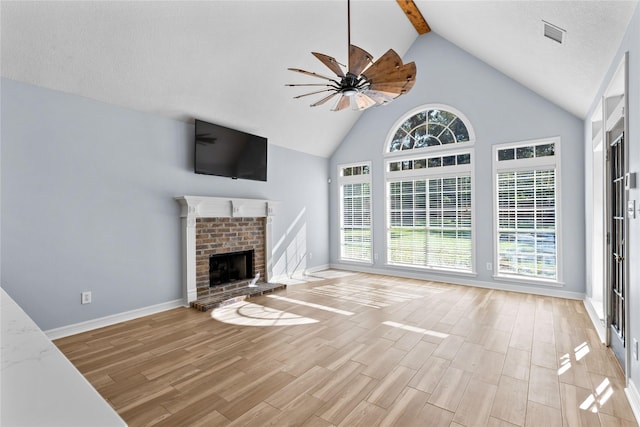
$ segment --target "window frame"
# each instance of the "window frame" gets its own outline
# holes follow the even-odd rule
[[[374,256],[373,251],[374,246],[373,229],[373,207],[372,168],[371,161],[365,161],[361,162],[357,162],[341,164],[337,165],[337,179],[339,199],[339,219],[338,259],[344,263],[367,264],[372,265]],[[363,184],[365,183],[369,184],[369,212],[370,252],[370,256],[368,260],[361,259],[347,258],[343,257],[343,251],[344,243],[343,239],[344,225],[344,199],[343,186],[346,184]],[[343,170],[350,167],[366,167],[369,169],[369,173],[365,174],[346,176],[342,174]]]
[[[560,287],[564,286],[562,254],[563,242],[562,236],[561,171],[561,140],[559,136],[522,141],[496,144],[492,145],[492,174],[493,216],[493,279],[549,286]],[[498,188],[498,174],[504,172],[526,172],[545,169],[553,169],[555,182],[555,229],[556,251],[556,277],[551,279],[538,276],[510,273],[499,273],[499,211]],[[554,143],[554,155],[521,159],[503,160],[498,160],[498,152],[503,149],[542,145]]]
[[[466,276],[477,276],[476,249],[475,154],[475,133],[469,121],[463,113],[451,106],[442,104],[426,104],[415,108],[402,115],[394,124],[388,132],[383,149],[383,157],[385,188],[385,239],[384,262],[386,266],[393,268],[424,270],[443,273]],[[471,188],[471,261],[470,270],[428,265],[418,265],[391,263],[389,259],[390,244],[389,237],[389,232],[391,225],[391,210],[390,183],[409,180],[427,180],[438,178],[442,179],[461,176],[462,175],[469,175]],[[423,111],[434,110],[434,109],[446,111],[455,115],[463,122],[469,135],[469,141],[443,145],[414,148],[408,150],[390,151],[392,141],[399,127],[409,118]],[[441,156],[459,155],[460,154],[470,154],[470,160],[468,164],[406,170],[390,171],[390,163],[402,161]]]
[[[445,104],[424,104],[424,105],[414,108],[401,116],[392,126],[386,136],[383,148],[383,155],[385,159],[395,157],[413,156],[419,153],[423,153],[444,151],[455,150],[474,145],[476,140],[475,133],[467,117],[460,111],[455,108]],[[409,118],[422,111],[434,110],[434,109],[447,111],[457,116],[462,121],[466,128],[469,135],[469,140],[467,141],[451,144],[418,148],[408,150],[390,151],[391,142],[398,128]]]

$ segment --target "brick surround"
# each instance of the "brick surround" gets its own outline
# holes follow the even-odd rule
[[[209,256],[218,254],[250,250],[254,249],[254,257],[253,261],[255,273],[260,273],[262,279],[267,278],[265,268],[265,217],[242,218],[236,217],[218,217],[214,218],[197,218],[195,227],[196,265],[196,284],[197,294],[201,295],[209,292]]]
[[[272,221],[280,202],[267,200],[184,195],[175,198],[180,205],[180,213],[182,232],[183,281],[182,285],[184,305],[189,307],[192,302],[200,299],[206,288],[210,293],[224,286],[208,287],[208,274],[203,277],[200,284],[196,285],[197,268],[202,273],[203,265],[208,269],[208,256],[221,251],[236,252],[245,248],[252,242],[254,253],[254,268],[261,273],[261,280],[270,285],[273,274],[273,260]],[[196,228],[204,230],[202,242],[196,243]],[[238,239],[237,243],[231,243],[232,239]],[[257,237],[261,237],[258,243],[254,241]]]

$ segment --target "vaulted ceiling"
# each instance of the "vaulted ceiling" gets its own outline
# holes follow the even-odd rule
[[[136,110],[189,122],[198,118],[268,137],[270,143],[328,158],[363,112],[351,111],[332,112],[329,105],[311,108],[309,98],[292,99],[303,91],[283,86],[287,83],[310,81],[287,70],[291,66],[321,73],[331,73],[309,52],[314,51],[334,56],[339,62],[347,62],[347,0],[229,1],[105,2],[5,1],[0,2],[2,73],[3,77],[82,96]],[[624,34],[638,1],[453,1],[414,0],[433,31],[575,115],[584,119]],[[420,36],[394,0],[353,0],[351,6],[351,41],[378,58],[389,48],[403,56],[417,37],[429,37],[431,32]],[[563,45],[542,37],[544,20],[566,31]]]

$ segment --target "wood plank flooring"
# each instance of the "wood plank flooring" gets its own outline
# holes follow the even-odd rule
[[[367,274],[326,271],[307,283],[290,286],[285,290],[204,313],[184,307],[61,339],[54,342],[130,426],[444,426],[637,426],[623,390],[625,381],[609,349],[601,345],[581,301],[562,299]]]

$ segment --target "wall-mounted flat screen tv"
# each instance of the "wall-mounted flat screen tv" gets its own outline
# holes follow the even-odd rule
[[[247,179],[261,181],[267,181],[267,138],[266,138],[196,119],[195,124],[195,173],[228,177],[235,179]]]

